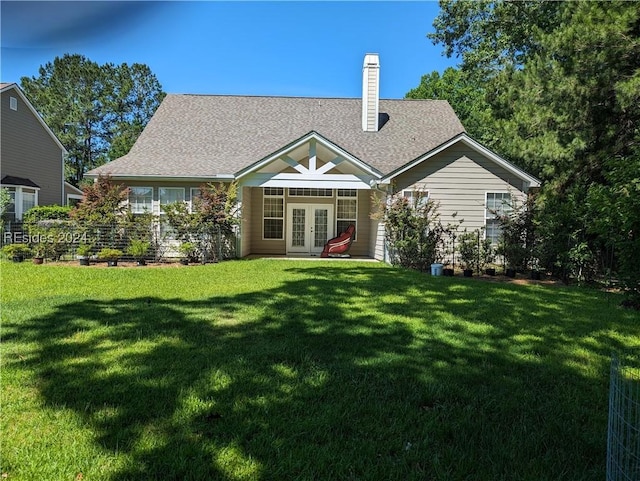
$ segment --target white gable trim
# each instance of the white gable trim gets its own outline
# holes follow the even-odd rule
[[[287,158],[289,153],[305,143],[310,142],[314,153],[315,153],[315,143],[319,143],[337,155],[352,163],[367,174],[377,179],[381,177],[381,173],[369,165],[361,161],[343,149],[323,137],[315,131],[312,131],[306,135],[259,161],[239,171],[235,178],[239,180],[248,175],[256,172],[270,163],[281,158]],[[313,161],[310,158],[310,168]]]
[[[469,136],[465,133],[462,133],[444,143],[427,153],[406,164],[397,170],[392,172],[380,180],[381,184],[389,183],[393,178],[409,170],[454,145],[461,142],[473,149],[525,182],[530,187],[540,187],[540,180],[530,175],[490,150]]]
[[[0,94],[6,92],[10,90],[14,90],[17,94],[27,106],[45,130],[63,152],[64,154],[68,154],[68,152],[48,126],[40,115],[26,97],[17,84],[13,83],[6,86],[0,90]]]

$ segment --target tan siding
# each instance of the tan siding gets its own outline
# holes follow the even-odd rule
[[[38,198],[38,205],[64,204],[63,193],[63,182],[62,151],[46,130],[28,107],[14,90],[9,90],[2,93],[1,98],[1,112],[0,163],[1,167],[0,178],[7,175],[31,179],[40,187]],[[17,111],[10,110],[10,97],[16,98],[18,106]]]
[[[251,219],[251,253],[254,254],[281,255],[285,255],[286,247],[285,240],[262,240],[263,232],[262,218],[263,206],[262,188],[251,188],[251,195],[253,211],[254,214]],[[285,214],[286,212],[286,204],[285,206]]]
[[[369,255],[378,260],[385,260],[384,245],[384,224],[381,220],[375,219],[371,219],[370,222]],[[371,203],[370,212],[374,213],[376,208],[376,204],[384,201],[385,194],[378,192],[373,192],[370,197],[372,197]]]
[[[252,252],[252,225],[251,220],[254,212],[251,193],[252,189],[248,187],[242,187],[242,207],[241,234],[241,246],[240,257],[244,257],[248,255]]]
[[[396,192],[405,189],[418,188],[428,190],[431,199],[440,204],[439,211],[442,222],[446,224],[454,220],[453,213],[457,212],[457,220],[464,219],[463,227],[472,230],[485,226],[485,204],[487,192],[511,192],[513,196],[522,196],[523,181],[472,149],[465,146],[457,145],[448,149],[410,170],[398,176],[395,180]]]

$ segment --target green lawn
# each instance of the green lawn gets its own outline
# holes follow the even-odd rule
[[[435,277],[372,263],[254,260],[184,268],[94,268],[2,263],[1,474],[9,480],[451,480],[602,480],[605,476],[607,413],[610,353],[640,348],[638,313],[619,308],[619,295],[575,288],[491,283],[472,279]]]

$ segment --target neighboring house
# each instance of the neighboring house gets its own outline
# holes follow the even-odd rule
[[[379,100],[379,66],[377,54],[367,54],[363,69],[363,99],[193,95],[168,95],[164,100],[129,153],[123,157],[89,172],[86,176],[110,175],[114,180],[130,187],[130,204],[133,212],[149,211],[162,215],[161,205],[178,201],[191,201],[203,183],[237,181],[242,215],[239,231],[238,254],[318,255],[328,239],[345,230],[349,224],[356,224],[356,236],[350,254],[385,259],[384,228],[380,221],[372,218],[372,211],[392,193],[413,197],[419,190],[440,204],[439,212],[444,223],[451,221],[454,212],[468,230],[486,226],[489,237],[496,236],[493,209],[512,196],[523,198],[530,188],[539,186],[539,181],[503,159],[468,136],[448,102],[439,100]]]
[[[7,188],[13,200],[7,213],[9,220],[20,220],[25,212],[33,206],[54,204],[63,205],[67,202],[66,192],[76,195],[81,192],[71,185],[65,186],[64,175],[64,157],[67,152],[63,146],[15,83],[0,83],[1,100],[0,127],[1,132],[0,157],[0,183],[2,188]]]

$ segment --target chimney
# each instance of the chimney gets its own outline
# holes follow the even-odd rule
[[[378,123],[379,103],[379,61],[378,54],[366,54],[364,59],[363,70],[362,126],[363,131],[368,132],[377,132],[379,127]]]

